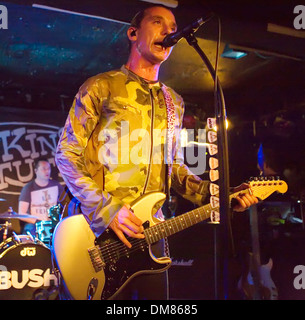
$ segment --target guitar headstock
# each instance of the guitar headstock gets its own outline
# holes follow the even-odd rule
[[[287,192],[288,188],[288,186],[286,182],[276,177],[265,177],[261,177],[250,178],[252,179],[247,183],[251,186],[250,187],[253,195],[261,200],[263,200],[270,196],[273,192],[283,193]]]

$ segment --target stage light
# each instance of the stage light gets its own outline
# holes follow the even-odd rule
[[[247,55],[247,53],[243,51],[239,51],[235,49],[232,48],[231,49],[229,44],[226,44],[222,54],[221,53],[221,57],[226,58],[235,59],[239,59]]]
[[[230,127],[231,129],[232,125],[229,121],[228,119],[225,120],[225,124],[227,131],[229,128]],[[213,128],[214,131],[217,131],[218,129],[217,125],[216,127],[215,125]]]

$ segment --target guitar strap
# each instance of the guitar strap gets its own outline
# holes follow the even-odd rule
[[[175,116],[175,106],[172,97],[168,91],[168,87],[163,84],[161,88],[164,96],[167,112],[167,145],[165,157],[165,172],[166,170],[165,179],[165,194],[166,194],[168,199],[169,199],[170,193],[169,181],[171,176],[172,169],[173,155],[172,150],[173,152],[173,143],[175,128],[176,117]]]
[[[167,114],[167,145],[165,157],[165,193],[169,201],[170,194],[170,189],[169,182],[171,177],[173,157],[172,148],[173,150],[173,143],[175,128],[176,117],[175,114],[175,106],[172,97],[168,91],[168,87],[163,84],[161,88],[164,96],[166,106]],[[164,252],[165,256],[170,257],[170,253],[168,240],[166,237],[164,240]]]

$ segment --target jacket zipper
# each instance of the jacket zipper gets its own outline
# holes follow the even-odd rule
[[[151,145],[149,161],[148,167],[148,171],[146,179],[143,190],[143,194],[145,194],[148,183],[150,177],[151,165],[153,150],[153,137],[154,119],[154,98],[152,93],[152,89],[149,89],[150,94],[152,111],[151,116]]]

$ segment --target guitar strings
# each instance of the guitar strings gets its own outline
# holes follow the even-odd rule
[[[211,211],[210,205],[206,205],[208,206],[208,210],[205,209],[205,206],[197,208],[189,212],[188,215],[182,215],[173,219],[164,221],[149,228],[150,230],[155,229],[158,231],[154,233],[157,237],[155,242],[161,239],[165,238],[164,234],[166,230],[163,227],[168,227],[163,223],[170,221],[171,223],[170,229],[173,226],[173,234],[193,225],[195,223],[200,222],[210,217],[210,209]],[[99,250],[103,258],[107,255],[110,260],[114,253],[115,254],[121,256],[128,256],[132,252],[139,249],[143,244],[147,242],[145,239],[141,239],[141,240],[133,238],[130,238],[130,243],[132,244],[132,248],[128,248],[122,243],[118,241],[109,245],[105,244],[106,245],[99,245]],[[178,221],[184,219],[185,225],[182,224],[182,228],[179,228]],[[200,215],[204,214],[204,219],[201,216],[197,222],[198,216],[196,212],[200,214]],[[194,214],[194,221],[191,219],[190,214]],[[190,224],[187,222],[186,217],[189,217]],[[173,222],[175,222],[176,228],[177,226],[177,231],[175,230]],[[171,232],[167,235],[172,235],[172,230],[167,230]],[[161,233],[161,238],[160,237],[159,233]],[[102,250],[105,249],[105,252]]]
[[[124,256],[128,256],[129,254],[130,253],[135,251],[144,246],[142,244],[147,245],[150,243],[147,243],[146,239],[142,239],[130,238],[129,240],[132,245],[130,249],[127,247],[122,242],[118,241],[115,243],[106,244],[98,246],[99,251],[100,251],[103,258],[110,258],[114,255]],[[159,224],[155,225],[149,229],[160,229],[154,234],[158,236],[157,237],[156,241],[152,242],[154,243],[166,237],[163,234],[160,239],[158,232],[164,233],[166,231],[159,225],[163,223]],[[179,227],[178,230],[179,232]]]
[[[107,244],[101,245],[98,246],[98,248],[104,261],[105,262],[109,262],[113,257],[113,259],[117,258],[117,259],[122,256],[127,256],[142,247],[143,249],[143,245],[148,245],[147,240],[143,239],[130,238],[129,240],[132,245],[130,249],[123,244],[122,242],[116,241],[116,243]],[[156,229],[160,229],[159,232],[163,233],[166,231],[159,225],[163,223],[161,223],[156,225],[150,228]],[[162,236],[159,240],[159,234],[156,235],[158,235],[157,239],[154,243],[163,238],[166,236]],[[180,231],[180,230],[177,224],[177,230]]]
[[[114,242],[116,243],[105,244],[99,245],[99,247],[102,251],[104,248],[106,252],[107,249],[107,254],[111,254],[117,252],[117,250],[121,248],[121,250],[126,251],[126,248],[128,251],[128,249],[122,242],[118,241]],[[162,227],[158,225],[154,225],[154,226],[149,229],[160,229],[156,232],[153,234],[157,236],[157,237],[153,243],[154,243],[161,239],[165,237],[165,236],[162,235],[162,236],[160,239],[158,231],[164,233],[165,230],[160,228]],[[146,239],[141,239],[133,238],[129,237],[129,241],[132,243],[137,242],[140,240],[144,243],[148,244],[150,243],[147,243]],[[142,245],[142,243],[139,244]]]
[[[149,245],[146,240],[147,239],[128,238],[129,242],[132,244],[132,248],[129,249],[124,243],[117,239],[115,243],[101,245],[99,246],[99,250],[104,254],[113,255],[111,254],[125,252],[134,248],[135,248],[135,245],[138,248],[144,245]],[[105,250],[104,252],[101,250]],[[128,256],[128,251],[127,254]]]
[[[143,239],[130,238],[129,240],[132,245],[130,249],[123,244],[123,243],[118,241],[109,245],[105,244],[106,245],[99,245],[98,248],[101,254],[101,256],[104,260],[109,259],[115,254],[115,258],[123,256],[127,256],[142,247],[148,245],[147,240]],[[157,230],[156,234],[157,238],[156,242],[161,239],[166,237],[162,236],[159,240],[159,231],[162,235],[165,231],[163,227],[165,226],[162,221],[161,223],[155,225],[149,228],[150,230],[155,229]],[[169,220],[165,220],[171,222],[173,228],[174,233],[183,230],[184,226],[182,225],[183,228],[180,230],[177,221],[178,221],[178,217]],[[189,212],[188,214],[195,214],[196,210],[200,214],[204,213],[207,217],[204,218],[209,218],[209,211],[204,209],[205,205],[204,207],[197,208]],[[190,215],[181,215],[179,218],[181,219],[187,217],[186,216],[190,217]],[[177,227],[177,231],[174,230],[174,221]],[[189,226],[185,218],[184,221],[189,228]],[[238,195],[240,193],[235,193],[230,196]],[[193,225],[193,222],[190,218],[191,225]],[[258,186],[255,188],[262,188],[262,186]],[[171,231],[169,235],[172,235]],[[105,252],[102,251],[105,249]],[[247,190],[243,190],[244,192]],[[202,221],[202,219],[199,220]]]
[[[117,241],[114,243],[99,245],[98,248],[101,254],[101,256],[104,262],[110,262],[112,258],[113,259],[118,259],[123,256],[127,256],[135,251],[136,251],[142,247],[143,249],[143,245],[147,246],[148,244],[146,240],[142,239],[130,238],[129,240],[132,245],[132,246],[129,250],[128,246],[127,248],[123,242]],[[160,226],[162,223],[153,226],[152,229],[161,229],[157,231],[164,233],[165,230]],[[166,236],[162,236],[159,240],[157,237],[157,239],[154,243],[163,238]],[[178,228],[177,229],[178,231],[182,231]],[[159,238],[159,233],[158,236]]]
[[[141,239],[133,238],[129,237],[128,241],[132,244],[132,248],[129,249],[124,243],[119,240],[115,240],[115,243],[106,244],[98,245],[98,249],[100,250],[103,255],[106,254],[110,256],[114,254],[119,254],[123,252],[125,252],[127,256],[128,254],[129,253],[125,251],[130,250],[137,244],[138,245],[137,248],[141,247],[144,244],[148,245],[146,239]]]
[[[135,251],[136,251],[142,247],[143,249],[143,245],[149,245],[145,239],[138,239],[130,237],[129,241],[133,246],[129,249],[123,242],[117,241],[114,243],[99,245],[98,249],[104,262],[109,262],[113,259],[119,260],[118,259],[123,256],[127,256]],[[162,235],[165,231],[163,227],[164,225],[161,221],[161,223],[155,225],[149,228],[150,230],[155,229],[158,231],[154,234],[157,236],[157,240],[159,237],[159,231]],[[185,225],[182,225],[183,228],[180,230],[177,222],[178,220],[178,216],[177,219],[173,219],[164,221],[171,221],[172,226],[174,227],[173,222],[175,222],[178,231],[183,230]],[[195,214],[195,210],[199,213],[208,213],[201,207],[196,209],[189,212]],[[183,215],[179,217],[182,222],[182,217],[186,225],[189,226],[186,220],[183,218],[187,217]],[[193,223],[190,218],[191,226]],[[177,231],[173,228],[174,233]]]
[[[102,257],[106,260],[108,257],[110,260],[113,255],[126,256],[144,246],[142,244],[148,244],[146,240],[142,239],[130,238],[130,243],[132,244],[132,248],[128,248],[122,243],[118,241],[115,243],[99,245],[99,250],[101,253]],[[154,243],[163,238],[165,238],[164,234],[166,230],[163,228],[165,224],[161,223],[155,225],[149,228],[152,229],[156,229],[155,235],[157,236],[156,241],[152,243]],[[183,217],[185,224],[180,229],[177,222],[178,216],[177,219],[167,220],[163,222],[170,221],[175,223],[177,228],[177,232],[172,223],[174,233],[178,232],[184,229],[186,224],[186,226],[189,227],[194,224],[190,218],[190,225],[185,219],[186,216],[182,215],[179,219],[181,222]],[[195,211],[202,214],[203,213],[207,214],[207,212],[202,208],[197,208],[188,213],[195,214]],[[197,222],[196,218],[194,222]],[[161,239],[159,233],[161,233]],[[172,230],[170,230],[170,234]],[[199,220],[202,221],[202,219]]]
[[[127,247],[122,243],[116,243],[112,246],[114,247],[118,247],[118,250],[105,250],[105,252],[101,251],[103,250],[105,246],[99,246],[98,249],[104,262],[111,262],[112,259],[117,260],[121,257],[123,256],[127,256],[135,251],[136,251],[142,247],[143,247],[143,243],[146,247],[147,244],[145,240],[146,239],[134,239],[134,240],[129,242],[133,245],[130,249]]]
[[[148,246],[146,239],[142,239],[130,238],[129,240],[132,245],[132,246],[129,250],[129,248],[125,246],[125,244],[119,241],[115,241],[117,242],[115,243],[100,245],[98,246],[98,250],[99,250],[104,261],[105,262],[109,262],[113,257],[113,259],[117,259],[121,257],[122,256],[127,256],[137,250],[144,246]],[[154,228],[158,229],[160,227],[157,225],[154,226],[150,228]],[[152,243],[154,243],[158,241],[157,239],[156,241]],[[160,239],[165,238],[164,236]]]

